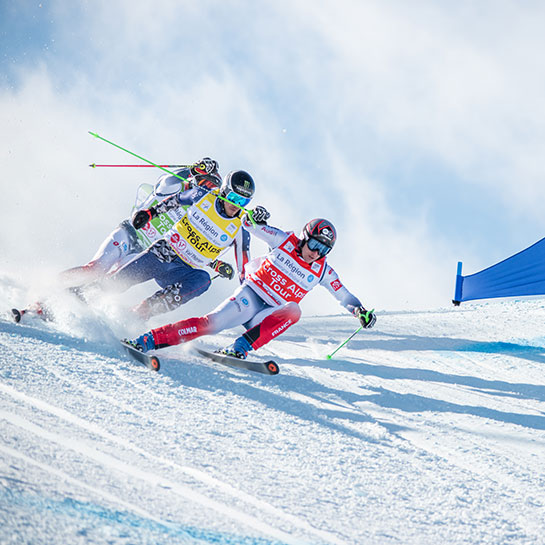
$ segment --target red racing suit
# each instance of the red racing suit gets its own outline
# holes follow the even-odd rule
[[[212,335],[228,328],[244,325],[247,330],[244,335],[255,350],[282,333],[299,320],[301,314],[299,303],[309,291],[318,285],[322,285],[350,312],[361,306],[361,302],[343,285],[334,269],[328,264],[324,256],[311,264],[305,263],[300,254],[300,241],[293,232],[285,232],[277,228],[265,225],[251,226],[246,223],[245,228],[268,244],[271,249],[265,256],[250,261],[245,268],[245,279],[242,285],[233,295],[204,317],[187,319],[152,330],[153,337],[158,348],[189,341],[203,335]]]

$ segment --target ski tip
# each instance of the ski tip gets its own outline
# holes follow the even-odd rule
[[[329,361],[332,357],[333,356],[328,354],[327,357],[327,358]]]
[[[24,312],[20,311],[17,309],[13,308],[12,310],[11,308],[11,315],[13,320],[17,323],[19,323],[21,320],[22,315]]]
[[[150,369],[157,372],[160,370],[160,363],[159,359],[155,356],[151,356],[150,359]]]
[[[266,367],[268,371],[271,375],[275,375],[279,373],[279,367],[273,360],[266,362]]]
[[[144,353],[140,351],[123,339],[124,340],[119,340],[121,344],[132,359],[146,366],[151,370],[156,372],[160,370],[161,367],[159,358],[157,356]]]

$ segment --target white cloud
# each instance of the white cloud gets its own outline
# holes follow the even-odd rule
[[[540,183],[545,173],[545,168],[539,158],[543,154],[545,98],[545,62],[539,52],[545,47],[545,37],[540,28],[545,9],[541,3],[492,2],[445,4],[428,2],[408,3],[361,3],[345,2],[335,10],[309,10],[307,22],[322,36],[322,43],[333,51],[322,68],[334,83],[329,91],[338,90],[338,80],[344,84],[339,115],[342,120],[358,119],[362,126],[371,126],[385,142],[444,160],[473,183],[493,186],[502,196],[506,207],[518,206],[520,212],[529,213],[543,226],[540,203],[545,195],[545,186]]]

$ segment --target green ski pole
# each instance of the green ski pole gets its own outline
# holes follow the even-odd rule
[[[333,355],[337,352],[351,340],[359,331],[363,329],[363,325],[359,325],[361,326],[353,332],[346,340],[335,349],[332,353],[327,355],[327,359],[331,359]],[[374,312],[374,309],[368,312],[364,315],[368,316],[369,314]]]
[[[94,132],[88,131],[89,134],[141,160],[174,176],[178,178],[188,184],[191,183],[186,179],[171,171],[166,168],[151,161],[111,141],[110,141]],[[243,211],[246,212],[252,224],[255,226],[256,224],[253,218],[252,210],[246,210],[245,208],[235,204],[221,196],[222,195],[217,195],[217,198],[229,203]]]
[[[162,166],[157,164],[126,149],[111,141],[110,141],[99,135],[90,131],[87,132],[91,135],[119,149],[147,163],[168,173],[178,178],[187,183],[189,183],[188,180],[184,178]]]

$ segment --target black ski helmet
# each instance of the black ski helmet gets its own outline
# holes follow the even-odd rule
[[[243,170],[236,170],[228,173],[223,180],[220,191],[220,195],[224,198],[237,205],[244,207],[250,202],[255,192],[255,183],[251,175],[247,172]]]
[[[313,239],[325,245],[328,249],[326,253],[322,253],[322,256],[326,255],[333,247],[336,241],[337,236],[335,228],[331,222],[322,218],[317,218],[308,222],[303,228],[301,235],[302,243],[307,243],[309,239]]]

